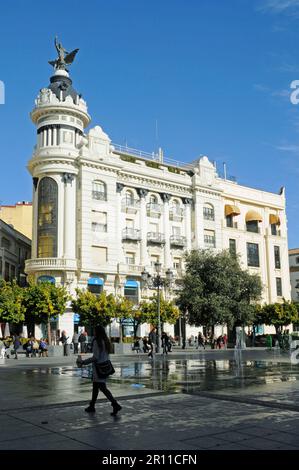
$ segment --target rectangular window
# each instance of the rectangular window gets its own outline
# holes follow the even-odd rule
[[[134,220],[130,219],[126,219],[126,228],[130,228],[134,229]]]
[[[277,229],[277,225],[275,224],[271,224],[271,234],[276,236],[278,232]]]
[[[203,210],[203,216],[205,220],[209,220],[214,221],[215,216],[214,215],[214,209],[209,207],[204,207]]]
[[[154,268],[155,267],[155,263],[159,263],[160,261],[160,257],[157,255],[151,255],[150,262],[151,262],[151,266]]]
[[[92,264],[95,265],[102,265],[107,263],[107,259],[108,254],[107,249],[106,247],[102,247],[92,246],[91,252],[92,258]]]
[[[277,276],[276,281],[276,288],[277,296],[282,296],[282,282],[281,278],[278,278]]]
[[[259,259],[259,245],[255,243],[247,243],[247,260],[248,266],[253,267],[258,267],[260,266]]]
[[[107,214],[106,212],[94,211],[93,209],[92,214],[92,231],[95,232],[107,232]]]
[[[226,217],[226,226],[232,228],[233,226],[233,216],[231,215],[227,216]]]
[[[10,274],[9,263],[5,262],[5,266],[4,279],[5,281],[9,281],[10,279]]]
[[[11,265],[11,279],[15,279],[16,277],[16,269],[14,265]]]
[[[56,257],[55,256],[54,245],[54,236],[45,234],[44,235],[40,235],[38,241],[38,258]]]
[[[181,269],[181,258],[174,258],[173,263],[173,268],[176,269]]]
[[[279,269],[281,268],[280,255],[280,247],[278,246],[274,246],[274,255],[275,265],[275,269]]]
[[[211,247],[215,247],[216,245],[215,232],[210,230],[204,230],[204,242],[206,246]]]
[[[237,251],[236,250],[236,240],[234,239],[229,239],[229,251],[231,255],[235,256]]]
[[[181,234],[181,228],[177,226],[172,226],[172,234],[176,236],[180,236]]]
[[[135,253],[126,253],[125,260],[126,258],[126,264],[129,265],[134,265],[135,263]]]

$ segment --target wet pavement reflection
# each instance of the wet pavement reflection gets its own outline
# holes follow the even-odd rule
[[[112,383],[129,385],[133,389],[143,388],[172,393],[207,391],[240,390],[244,389],[248,391],[274,384],[299,381],[299,366],[288,363],[283,363],[267,361],[247,360],[212,360],[190,359],[169,359],[164,358],[146,363],[142,358],[138,358],[133,363],[132,359],[118,363],[114,361],[115,375],[108,380]],[[71,366],[63,366],[61,367],[50,367],[46,368],[40,367],[22,371],[24,375],[46,374],[81,378],[82,370]]]

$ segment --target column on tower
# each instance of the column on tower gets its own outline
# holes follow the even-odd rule
[[[75,175],[70,173],[64,173],[62,177],[64,184],[64,257],[70,259],[76,259],[76,182]]]
[[[191,209],[192,199],[187,198],[183,198],[184,210],[185,231],[186,241],[186,250],[189,251],[191,250]]]
[[[139,188],[137,191],[140,198],[140,210],[139,214],[140,220],[140,231],[141,235],[140,248],[140,264],[145,267],[149,265],[149,262],[147,248],[147,225],[146,202],[146,197],[148,193],[148,189]]]
[[[169,214],[169,206],[170,194],[164,193],[163,192],[160,196],[163,201],[163,230],[165,238],[164,253],[164,265],[165,269],[171,268],[172,264],[171,261],[170,240]]]
[[[204,246],[203,233],[203,205],[202,201],[200,197],[200,194],[197,190],[195,193],[195,206],[194,210],[195,222],[194,226],[195,230],[195,247],[196,249],[201,248]]]
[[[121,194],[124,187],[124,184],[120,183],[116,183],[116,215],[116,234],[117,254],[117,258],[119,263],[123,262],[122,238],[121,216]]]

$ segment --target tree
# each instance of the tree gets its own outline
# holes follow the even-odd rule
[[[116,317],[117,311],[117,303],[115,297],[111,294],[107,295],[106,292],[96,295],[86,290],[76,289],[77,297],[72,300],[72,307],[73,311],[80,314],[80,323],[85,326],[94,326],[98,324],[105,326],[111,323],[112,319]]]
[[[288,325],[292,323],[299,323],[299,318],[298,309],[295,303],[287,301],[284,298],[283,303],[275,303],[262,306],[256,311],[255,322],[256,324],[260,324],[273,325],[276,330],[276,334],[281,333],[282,327]]]
[[[177,297],[177,304],[183,312],[187,312],[189,323],[198,326],[205,326],[211,328],[217,324],[227,324],[230,329],[247,324],[251,324],[254,320],[255,311],[254,304],[261,297],[262,287],[260,276],[242,270],[238,257],[232,255],[227,251],[216,253],[206,250],[195,250],[186,256],[186,274],[182,280],[181,287]]]
[[[0,281],[0,321],[18,324],[24,321],[25,317],[25,313],[26,309],[24,303],[24,289],[17,285],[15,281],[10,282]]]
[[[139,306],[140,316],[140,323],[150,323],[156,327],[158,326],[158,296],[154,295],[149,301],[142,301]],[[162,295],[160,295],[160,315],[161,323],[166,323],[175,324],[179,318],[180,314],[178,307],[174,303],[173,301],[168,301],[164,299]]]
[[[26,288],[25,299],[26,313],[25,318],[27,325],[38,324],[47,324],[48,340],[51,345],[51,341],[50,318],[58,315],[62,315],[65,311],[67,301],[69,300],[69,296],[65,288],[61,286],[56,286],[51,283],[46,282],[44,283],[33,284]]]

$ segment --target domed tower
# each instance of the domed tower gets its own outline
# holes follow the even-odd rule
[[[76,241],[78,216],[76,201],[79,168],[77,160],[80,148],[84,140],[84,128],[89,124],[90,120],[85,102],[73,87],[67,68],[73,61],[78,49],[68,54],[56,38],[55,43],[58,55],[57,60],[48,63],[54,66],[55,72],[51,78],[48,87],[41,89],[35,102],[35,106],[31,114],[31,118],[37,129],[37,143],[32,157],[28,164],[28,168],[33,178],[33,213],[32,258],[26,262],[26,271],[28,275],[36,280],[48,280],[67,287],[70,293],[74,293],[78,270]]]

